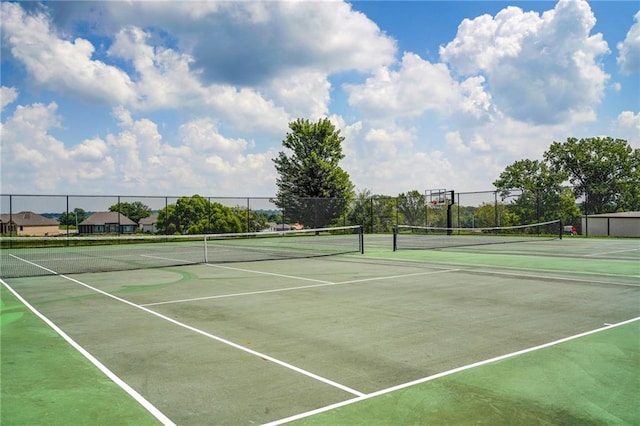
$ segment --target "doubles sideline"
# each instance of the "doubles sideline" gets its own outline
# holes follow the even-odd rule
[[[467,370],[528,353],[536,351],[607,330],[635,322],[640,320],[640,316],[615,324],[607,324],[603,327],[574,335],[533,347],[502,355],[496,357],[459,367],[443,372],[409,382],[384,389],[368,394],[302,413],[264,424],[263,426],[273,426],[280,425],[342,407],[413,386],[427,382]]]

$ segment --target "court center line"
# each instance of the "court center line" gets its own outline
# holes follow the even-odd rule
[[[409,382],[398,385],[377,391],[358,397],[343,401],[323,407],[264,424],[263,426],[275,426],[280,425],[349,405],[365,400],[400,390],[447,376],[467,370],[539,350],[558,345],[573,340],[638,321],[640,317],[637,317],[614,324],[606,325],[603,327],[574,335],[536,346],[518,351],[502,355],[449,370]]]
[[[322,284],[333,284],[332,282],[303,277],[285,275],[281,274],[250,270],[208,263],[191,262],[175,259],[150,255],[141,255],[141,256],[150,258],[154,258],[162,260],[175,261],[179,261],[190,264],[203,264],[209,267],[213,267],[223,269],[227,269],[237,271],[246,272],[250,272],[258,274],[274,276],[284,278],[289,278],[306,281],[314,282]]]
[[[58,274],[54,271],[37,264],[13,255],[10,255],[17,259],[35,266],[60,277],[78,284],[98,293],[165,320],[173,324],[232,347],[273,363],[326,384],[357,396],[363,396],[365,394],[352,388],[316,374],[280,360],[271,356],[254,350],[218,336],[212,334],[176,320],[167,316],[104,291],[71,277],[62,274]]]
[[[52,321],[28,302],[7,283],[0,277],[0,283],[6,287],[20,302],[52,329],[76,350],[113,382],[128,394],[164,425],[174,425],[176,424],[172,421],[150,402],[118,376],[109,369],[79,344],[68,335]]]
[[[432,271],[392,276],[388,276],[368,278],[339,282],[324,282],[320,284],[281,288],[265,290],[246,292],[226,294],[211,296],[205,296],[196,298],[182,299],[167,301],[142,304],[139,306],[152,306],[192,302],[206,300],[245,296],[289,291],[341,285],[389,279],[398,279],[408,277],[423,275],[429,275],[441,273],[458,271],[460,269],[448,269],[446,270]],[[264,273],[260,271],[247,270],[236,268],[232,268],[224,267],[224,268],[247,272],[253,272],[259,274]],[[290,276],[285,276],[278,274],[267,273],[265,274],[296,279],[298,277]],[[217,267],[217,265],[207,265],[213,267]]]

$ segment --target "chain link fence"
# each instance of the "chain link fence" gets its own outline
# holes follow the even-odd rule
[[[434,201],[427,195],[415,191],[394,197],[382,195],[359,197],[347,204],[344,200],[325,198],[290,199],[279,202],[276,198],[262,197],[145,196],[43,195],[0,194],[0,231],[4,236],[29,235],[39,236],[97,234],[151,233],[164,235],[272,231],[300,228],[320,228],[332,226],[362,225],[366,233],[391,233],[395,225],[410,225],[442,227],[480,228],[530,224],[559,219],[565,224],[580,227],[580,209],[569,187],[559,192],[527,191],[515,190],[504,193],[497,191],[469,192],[456,192],[443,203]]]

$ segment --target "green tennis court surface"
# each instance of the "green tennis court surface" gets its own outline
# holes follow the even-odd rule
[[[562,240],[429,250],[391,251],[391,236],[365,236],[365,254],[242,263],[185,265],[151,269],[4,279],[1,289],[1,425],[42,424],[143,424],[174,423],[179,425],[292,423],[322,424],[640,424],[640,246],[637,240],[566,238]]]

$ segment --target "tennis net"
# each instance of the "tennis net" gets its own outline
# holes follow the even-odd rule
[[[0,278],[10,278],[57,274],[67,274],[152,268],[207,263],[224,263],[303,258],[363,252],[364,246],[362,226],[345,226],[340,227],[269,232],[214,234],[187,236],[125,236],[113,237],[99,236],[57,237],[18,237],[0,238]]]
[[[516,226],[481,228],[449,228],[403,225],[395,226],[393,234],[393,250],[416,249],[432,249],[481,245],[547,240],[562,239],[562,225],[560,219],[541,223]]]

